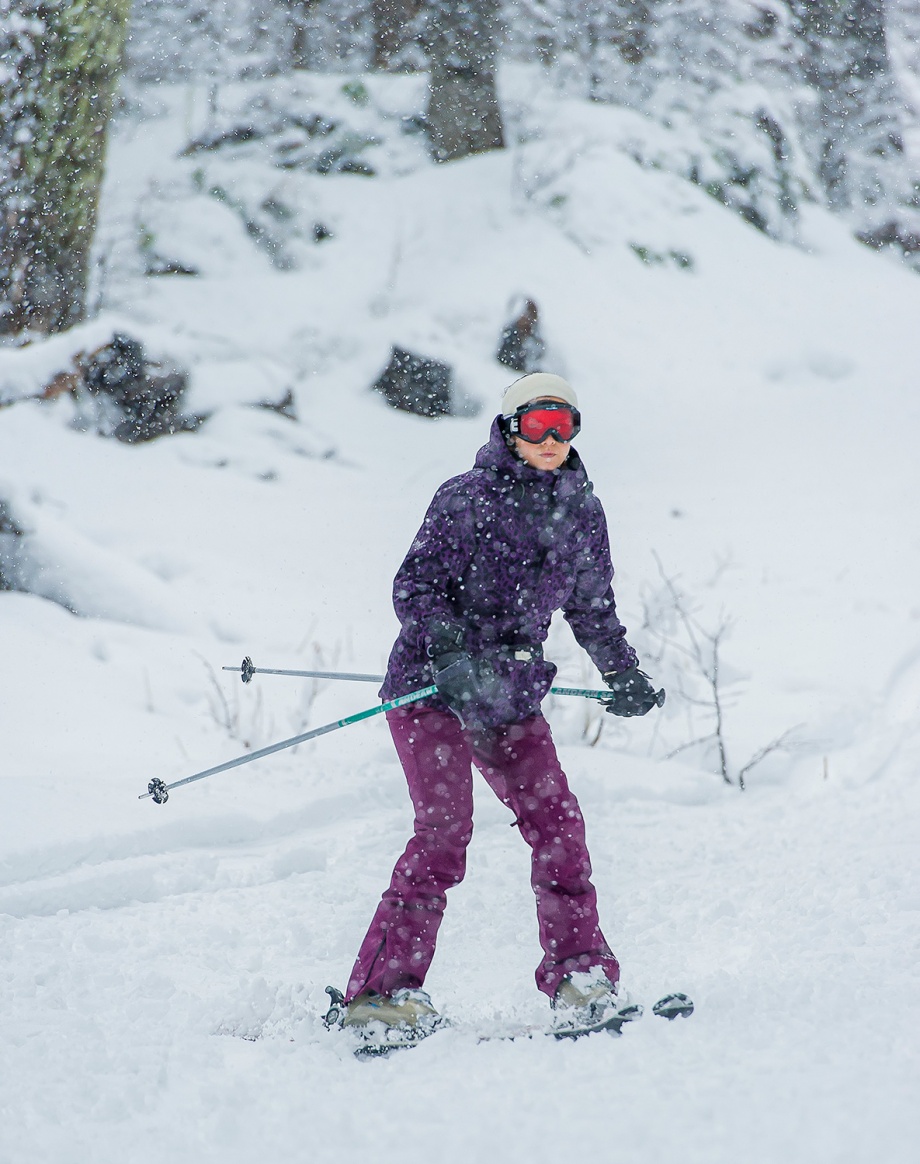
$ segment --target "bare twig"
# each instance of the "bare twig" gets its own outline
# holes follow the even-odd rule
[[[737,779],[741,790],[745,788],[744,776],[770,754],[776,751],[789,749],[788,739],[795,732],[804,725],[800,724],[785,731],[768,744],[759,749],[743,767],[739,770]]]
[[[212,691],[212,696],[209,700],[209,705],[212,717],[216,723],[234,737],[238,734],[239,721],[238,708],[234,713],[231,709],[212,665],[199,652],[194,652],[205,668]]]
[[[255,698],[249,718],[249,730],[244,732],[243,721],[239,701],[235,694],[232,707],[225,695],[217,674],[210,662],[197,652],[194,652],[206,670],[211,690],[208,696],[208,706],[214,722],[226,731],[230,737],[239,741],[247,750],[251,745],[253,735],[258,737],[262,711],[262,691],[256,691]]]
[[[717,738],[714,732],[709,735],[688,741],[666,754],[665,759],[669,760],[675,757],[681,753],[695,746],[707,743]]]
[[[719,759],[719,770],[724,782],[731,785],[727,750],[724,731],[724,715],[720,652],[723,639],[731,624],[724,618],[714,632],[706,631],[686,610],[683,599],[672,578],[668,576],[658,555],[652,551],[660,575],[670,596],[673,608],[687,636],[690,646],[687,652],[708,684],[709,690],[708,706],[712,709],[715,719],[715,729],[710,738],[715,741]]]

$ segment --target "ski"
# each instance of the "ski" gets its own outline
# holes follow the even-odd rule
[[[519,1039],[531,1039],[539,1037],[551,1037],[558,1041],[579,1039],[597,1033],[606,1033],[619,1036],[629,1023],[636,1021],[645,1013],[642,1004],[630,1004],[599,1025],[561,1029],[531,1027],[505,1033],[479,1035],[476,1042],[501,1041],[513,1041]],[[688,996],[681,992],[674,992],[662,997],[650,1008],[653,1014],[671,1021],[678,1017],[687,1017],[694,1012],[694,1004]]]
[[[675,992],[667,995],[658,1000],[652,1007],[652,1012],[657,1016],[672,1020],[679,1017],[689,1017],[694,1011],[694,1005],[692,1001],[685,993]]]
[[[626,1026],[642,1017],[645,1008],[639,1004],[631,1004],[616,1012],[601,1024],[582,1027],[561,1028],[531,1027],[505,1033],[478,1034],[475,1042],[506,1041],[551,1037],[557,1041],[574,1040],[602,1033],[615,1036],[621,1035]],[[434,1028],[420,1031],[409,1028],[402,1030],[390,1028],[383,1039],[357,1035],[362,1041],[354,1051],[355,1058],[384,1058],[396,1051],[414,1048],[439,1030],[451,1028],[452,1024],[443,1020]],[[652,1014],[672,1021],[679,1017],[689,1017],[694,1011],[694,1002],[683,992],[673,992],[664,996],[651,1006]],[[344,996],[336,987],[328,986],[325,992],[330,996],[331,1004],[323,1020],[327,1030],[341,1030],[344,1013]]]

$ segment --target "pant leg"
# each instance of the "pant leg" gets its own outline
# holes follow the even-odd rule
[[[446,903],[446,890],[461,881],[465,872],[466,852],[472,833],[473,796],[470,748],[456,716],[433,709],[409,708],[387,712],[387,719],[400,761],[404,768],[415,813],[414,834],[394,868],[389,888],[385,891],[360,950],[348,984],[347,1000],[369,989],[388,996],[402,987],[419,988],[423,983],[435,951],[436,938]]]
[[[619,978],[619,966],[600,929],[583,819],[576,799],[559,764],[548,723],[541,714],[515,724],[470,737],[474,762],[500,799],[514,811],[522,835],[532,850],[532,886],[536,897],[539,937],[544,956],[535,974],[538,989],[552,997],[566,974],[601,967],[615,985]]]

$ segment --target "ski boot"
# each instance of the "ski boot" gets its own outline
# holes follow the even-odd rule
[[[427,993],[422,990],[402,988],[389,997],[368,991],[358,996],[345,1006],[341,1027],[354,1031],[363,1042],[356,1052],[359,1057],[365,1056],[386,1055],[392,1050],[414,1046],[434,1032],[442,1020],[433,1006]]]
[[[602,971],[596,970],[587,972],[576,972],[562,979],[552,1003],[554,1013],[552,1031],[556,1038],[577,1038],[603,1029],[619,1034],[624,1024],[639,1018],[643,1012],[642,1007],[631,1003],[625,992],[619,992]]]

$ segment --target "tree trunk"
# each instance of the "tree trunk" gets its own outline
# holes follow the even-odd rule
[[[504,146],[503,126],[495,86],[495,76],[497,0],[432,0],[429,7],[426,41],[430,64],[430,94],[426,118],[431,151],[436,161],[449,161]]]
[[[290,67],[297,69],[309,69],[311,64],[311,50],[308,26],[309,20],[317,0],[286,0],[287,6],[290,12]]]
[[[130,0],[5,0],[0,0],[0,49],[8,70],[0,74],[0,335],[47,334],[66,329],[84,318],[91,246],[95,232],[98,198],[104,172],[106,133],[121,61]]]
[[[373,53],[372,68],[384,71],[410,71],[413,66],[411,55],[412,46],[417,44],[418,34],[416,21],[422,8],[423,0],[372,0],[373,32]]]

